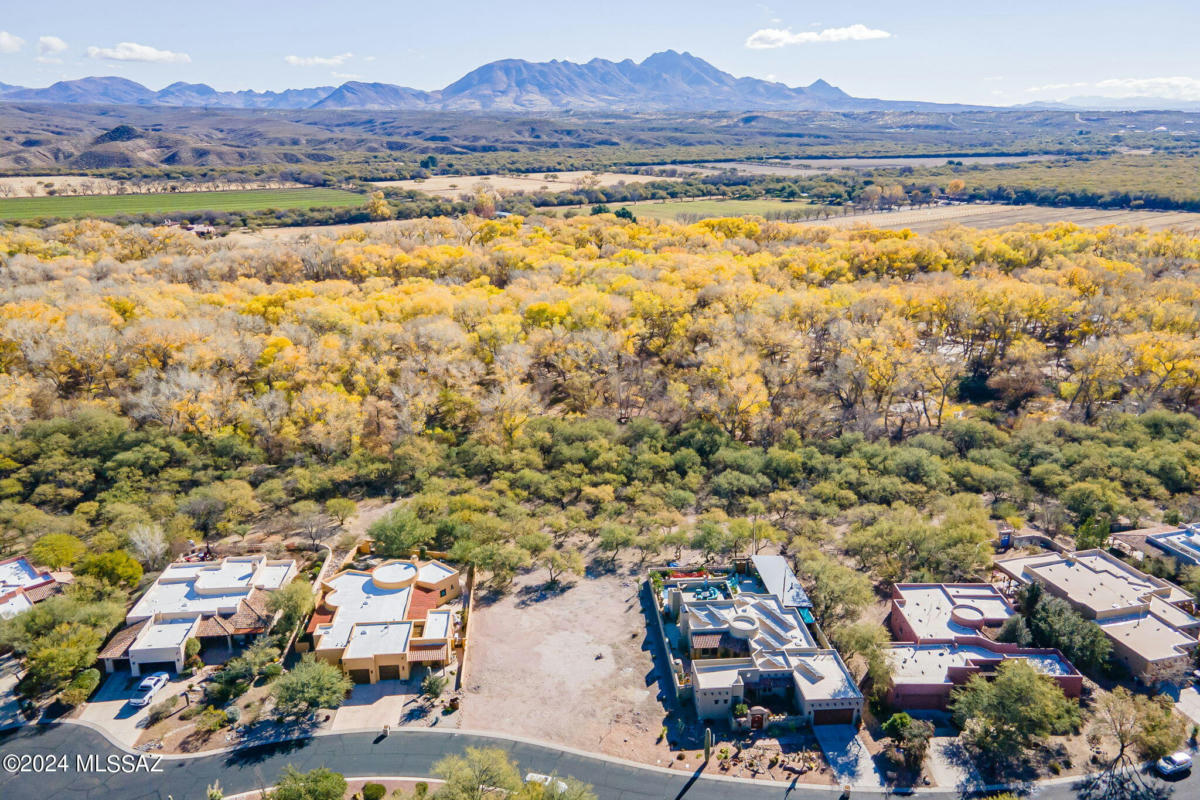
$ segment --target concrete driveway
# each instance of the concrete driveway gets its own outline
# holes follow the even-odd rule
[[[337,711],[332,722],[332,731],[343,731],[377,728],[381,730],[385,723],[397,728],[407,716],[410,723],[422,707],[420,686],[415,681],[383,680],[373,684],[356,684],[349,697]]]
[[[16,686],[18,682],[19,664],[10,654],[0,658],[0,730],[25,724],[27,720],[20,714],[19,698],[16,692]]]
[[[1200,724],[1200,693],[1195,685],[1189,685],[1175,692],[1167,692],[1175,698],[1175,709],[1196,724]]]
[[[936,736],[931,739],[927,756],[927,767],[937,785],[941,787],[966,791],[973,787],[981,787],[983,783],[957,737]]]
[[[129,672],[117,672],[107,676],[91,701],[84,705],[79,718],[103,728],[118,741],[127,746],[134,746],[144,727],[150,705],[139,708],[129,705],[128,701],[144,676],[134,678]],[[173,694],[178,696],[185,690],[188,683],[195,682],[195,678],[183,679],[173,676],[171,681],[156,694],[149,705],[157,704]]]
[[[812,728],[838,784],[848,784],[856,787],[880,789],[885,786],[885,776],[880,772],[866,747],[858,736],[856,727],[851,725],[817,725]]]

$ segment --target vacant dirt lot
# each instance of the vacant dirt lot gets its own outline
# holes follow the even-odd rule
[[[1184,230],[1200,229],[1200,213],[1093,209],[1085,208],[968,204],[953,206],[940,206],[918,209],[905,209],[892,212],[853,215],[803,223],[844,228],[858,226],[896,230],[906,228],[918,233],[927,233],[954,225],[985,229],[996,228],[1026,223],[1049,224],[1060,221],[1072,222],[1084,226],[1122,225],[1139,226],[1155,231],[1177,228]]]
[[[472,616],[462,727],[469,729],[497,731],[638,759],[653,749],[666,715],[658,694],[649,639],[634,575],[620,574],[580,578],[560,593],[540,594],[546,573],[539,571],[519,577],[511,592],[488,605],[477,596]]]
[[[496,191],[520,191],[533,192],[543,189],[551,191],[572,191],[580,187],[580,181],[590,180],[591,172],[576,171],[556,173],[557,179],[547,180],[544,172],[525,175],[486,175],[436,176],[420,180],[382,181],[375,184],[416,190],[435,196],[453,199],[473,192],[475,187],[482,184]],[[646,175],[607,172],[597,174],[597,186],[609,186],[621,183],[642,183],[655,180],[679,180],[675,178],[660,178]]]

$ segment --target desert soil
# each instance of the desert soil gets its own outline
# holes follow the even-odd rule
[[[434,176],[426,179],[387,181],[376,182],[376,185],[416,190],[430,195],[452,199],[464,194],[470,194],[481,184],[488,188],[499,191],[521,191],[532,192],[544,189],[551,191],[572,191],[580,187],[578,182],[593,173],[583,171],[555,173],[558,179],[546,180],[543,173],[512,175],[488,175]],[[678,178],[661,178],[648,175],[608,172],[597,174],[599,186],[609,186],[621,183],[641,183],[659,180],[678,180]]]

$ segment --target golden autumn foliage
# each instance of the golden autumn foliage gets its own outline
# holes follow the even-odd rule
[[[254,240],[204,242],[173,230],[124,228],[85,220],[42,231],[0,232],[4,293],[0,311],[0,372],[11,399],[0,422],[10,428],[48,408],[81,400],[102,403],[176,432],[236,430],[275,449],[301,447],[327,458],[424,430],[492,429],[497,437],[512,436],[530,416],[551,413],[710,421],[737,438],[772,440],[788,427],[810,434],[852,427],[896,433],[940,424],[968,378],[1006,407],[1090,415],[1104,406],[1192,408],[1197,390],[1197,239],[1180,234],[1055,226],[988,233],[956,228],[930,236],[879,230],[837,231],[749,219],[706,220],[692,225],[617,222],[608,216],[570,219],[433,220],[284,241]]]

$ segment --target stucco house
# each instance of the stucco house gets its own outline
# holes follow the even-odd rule
[[[820,646],[810,629],[811,605],[782,557],[762,557],[748,566],[766,591],[754,591],[754,581],[745,582],[733,577],[717,586],[706,580],[670,580],[664,585],[668,640],[679,654],[678,662],[687,674],[686,684],[677,685],[677,695],[690,697],[700,719],[728,719],[739,704],[746,704],[750,728],[761,728],[778,718],[799,718],[812,724],[857,723],[865,699],[836,650]]]
[[[436,560],[424,562],[397,560],[379,565],[371,571],[345,570],[323,581],[321,602],[309,626],[316,658],[338,665],[357,683],[374,683],[380,680],[405,680],[411,676],[413,665],[443,667],[452,662],[457,613],[442,607],[462,594],[461,576],[458,570]]]
[[[995,568],[1018,584],[1039,583],[1047,593],[1065,600],[1083,616],[1094,621],[1108,637],[1113,647],[1113,657],[1126,666],[1134,677],[1147,684],[1188,672],[1198,644],[1197,633],[1200,629],[1200,619],[1193,615],[1193,597],[1179,586],[1141,571],[1103,550],[1094,549],[1072,553],[1053,553],[1019,557],[996,562]]]
[[[8,618],[27,610],[37,603],[48,598],[58,590],[59,581],[49,572],[35,568],[28,559],[22,556],[17,556],[0,561],[0,618]]]
[[[129,668],[134,676],[152,670],[179,671],[184,667],[186,641],[191,638],[232,647],[267,631],[273,622],[273,616],[267,609],[267,595],[292,581],[297,571],[295,560],[272,560],[263,555],[227,557],[219,562],[177,562],[166,567],[155,582],[126,614],[126,626],[114,635],[98,655],[107,672]]]

